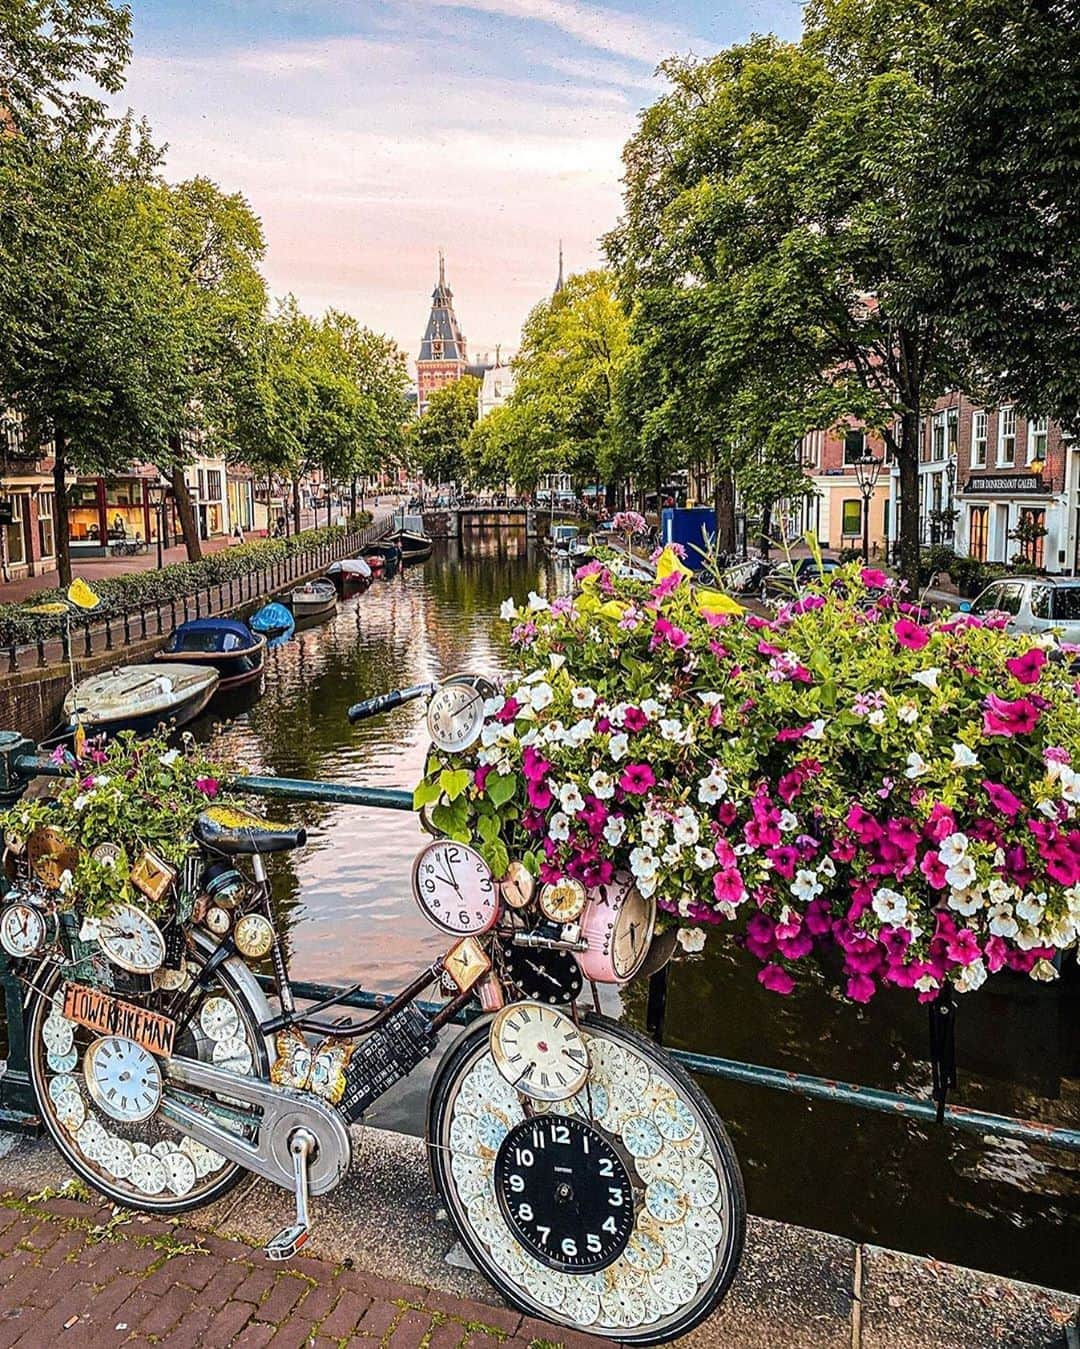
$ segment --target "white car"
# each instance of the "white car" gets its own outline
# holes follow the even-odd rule
[[[960,605],[962,611],[982,615],[995,611],[1007,613],[1010,617],[1008,625],[1009,630],[1020,632],[1054,631],[1063,642],[1080,643],[1080,578],[1054,578],[1030,576],[1005,578],[992,582],[970,603]]]

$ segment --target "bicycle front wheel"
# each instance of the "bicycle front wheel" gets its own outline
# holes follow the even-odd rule
[[[467,1033],[451,1051],[436,1077],[429,1106],[428,1142],[434,1178],[459,1236],[471,1258],[509,1302],[524,1313],[630,1345],[667,1343],[701,1322],[723,1297],[737,1269],[745,1235],[745,1198],[737,1159],[726,1131],[706,1097],[690,1078],[648,1039],[608,1019],[589,1015],[581,1026],[591,1066],[587,1083],[573,1098],[549,1105],[523,1101],[498,1071],[491,1056],[487,1023]]]

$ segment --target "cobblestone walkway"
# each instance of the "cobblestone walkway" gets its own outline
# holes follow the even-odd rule
[[[42,1195],[25,1199],[9,1194],[0,1198],[0,1348],[40,1349],[44,1346],[167,1346],[171,1349],[205,1346],[209,1349],[339,1349],[346,1345],[411,1349],[542,1349],[562,1344],[568,1349],[603,1349],[605,1340],[564,1335],[555,1328],[494,1307],[386,1280],[343,1266],[301,1256],[283,1265],[270,1264],[260,1250],[239,1241],[223,1240],[185,1227],[57,1196]]]

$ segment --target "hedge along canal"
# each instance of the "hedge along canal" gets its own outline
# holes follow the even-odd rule
[[[776,1092],[701,1079],[734,1135],[753,1213],[1066,1289],[1080,1291],[1080,1159],[1050,1149],[925,1126]],[[196,729],[254,772],[410,787],[419,775],[427,745],[420,703],[350,729],[344,710],[360,697],[460,670],[493,670],[507,663],[496,620],[501,599],[537,589],[552,596],[569,588],[570,577],[509,533],[482,539],[479,552],[440,544],[432,560],[343,604],[334,619],[270,653],[263,696],[212,709]],[[864,1009],[840,1002],[827,975],[784,1000],[756,984],[757,964],[718,933],[710,936],[704,956],[673,966],[665,1039],[680,1048],[928,1096],[926,1013],[900,994],[879,996]],[[447,944],[420,916],[409,892],[409,866],[424,837],[413,817],[396,812],[278,802],[269,809],[278,818],[306,822],[315,833],[306,850],[275,862],[276,892],[298,978],[395,990]],[[1073,964],[1065,978],[1051,986],[997,976],[977,993],[960,999],[958,1104],[1074,1127],[1080,1114],[1080,983]],[[370,1122],[417,1133],[423,1129],[426,1083],[418,1072],[378,1103]],[[644,1022],[645,987],[633,985],[622,999],[621,1013],[639,1026]]]
[[[93,584],[101,599],[100,609],[73,616],[70,637],[65,637],[63,617],[32,614],[33,606],[59,599],[59,592],[43,592],[23,605],[0,605],[0,727],[15,729],[38,740],[57,724],[71,680],[64,641],[70,640],[78,679],[103,669],[148,660],[166,641],[176,625],[191,618],[251,612],[262,601],[322,572],[332,559],[351,556],[391,526],[386,518],[355,529],[337,527],[309,530],[286,540],[255,541],[211,555],[196,563],[174,563],[160,571],[133,572]]]

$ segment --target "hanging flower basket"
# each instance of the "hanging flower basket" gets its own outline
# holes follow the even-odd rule
[[[730,930],[761,963],[760,983],[785,994],[816,951],[839,948],[848,998],[865,1003],[882,984],[901,986],[932,1002],[946,983],[967,992],[1004,967],[1053,980],[1059,954],[1075,947],[1080,935],[1080,711],[1074,649],[1046,637],[1010,635],[1001,620],[954,613],[929,620],[884,573],[854,566],[838,571],[825,593],[804,593],[769,619],[743,612],[726,594],[699,589],[670,550],[660,557],[656,583],[635,582],[598,561],[580,569],[578,594],[550,603],[534,594],[524,612],[504,604],[519,667],[487,704],[481,741],[464,754],[433,757],[416,795],[440,830],[481,847],[498,875],[517,856],[547,881],[568,875],[595,886],[624,868],[679,928]]]

